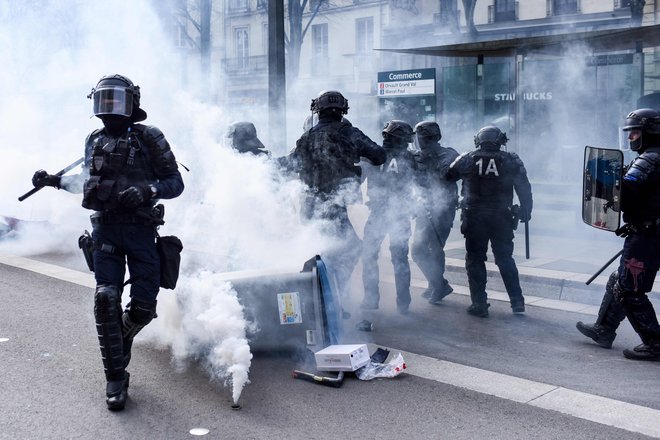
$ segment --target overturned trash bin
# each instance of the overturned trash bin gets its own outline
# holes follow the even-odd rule
[[[244,310],[246,320],[256,324],[256,331],[247,334],[251,351],[255,353],[266,353],[299,352],[308,349],[313,352],[332,344],[337,344],[341,337],[342,328],[341,307],[336,289],[321,258],[317,255],[306,262],[300,272],[249,271],[228,273],[224,274],[223,279],[231,283]]]

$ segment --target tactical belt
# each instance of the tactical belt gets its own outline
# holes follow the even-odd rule
[[[639,223],[630,224],[632,231],[636,233],[659,234],[660,232],[660,218],[655,220],[651,220]]]
[[[154,219],[148,218],[134,214],[101,213],[101,215],[93,214],[90,218],[92,225],[115,224],[128,224],[151,225],[155,225],[156,223]]]

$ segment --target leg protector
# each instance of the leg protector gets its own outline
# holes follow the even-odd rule
[[[621,303],[615,300],[615,285],[617,290],[621,290],[617,283],[618,277],[618,271],[614,271],[610,276],[606,286],[605,293],[598,314],[596,324],[614,332],[625,318],[625,311]]]
[[[122,316],[122,327],[123,347],[124,367],[127,367],[130,361],[132,344],[135,336],[148,324],[156,317],[156,308],[157,302],[147,302],[132,298]]]
[[[96,287],[95,298],[95,303],[94,312],[102,359],[107,380],[110,381],[124,380],[125,372],[124,367],[123,342],[121,324],[121,294],[118,286],[112,285],[100,285]]]
[[[653,307],[646,294],[634,292],[622,292],[624,310],[629,321],[645,345],[653,347],[660,347],[660,327]]]

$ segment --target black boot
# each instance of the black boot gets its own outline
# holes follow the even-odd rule
[[[660,346],[655,345],[650,346],[643,343],[631,349],[625,349],[623,352],[624,357],[635,360],[660,361]]]
[[[597,319],[595,323],[590,325],[579,322],[575,326],[581,333],[595,341],[600,346],[608,349],[612,347],[613,342],[616,337],[616,330],[625,317],[625,312],[622,304],[615,299],[614,288],[618,279],[618,272],[614,270],[611,274],[605,289],[605,293],[600,306]]]
[[[443,288],[439,288],[433,289],[430,295],[429,299],[429,303],[433,304],[437,304],[441,302],[443,298],[447,296],[453,292],[453,288],[448,284]]]
[[[616,332],[602,325],[595,323],[591,325],[585,324],[580,321],[576,325],[577,329],[584,335],[592,339],[600,346],[608,349],[612,347],[613,342],[616,337]]]
[[[125,363],[122,333],[121,296],[118,286],[108,285],[99,285],[96,290],[94,311],[99,342],[107,382],[106,389],[107,405],[109,410],[123,410],[127,397],[128,375],[125,371]]]
[[[126,371],[124,379],[118,380],[108,381],[106,385],[106,403],[109,410],[114,411],[120,411],[124,409],[128,395],[127,391],[129,384],[130,374]]]
[[[488,309],[490,306],[489,302],[485,304],[473,304],[468,307],[467,312],[468,313],[474,316],[481,317],[485,318],[489,316]]]

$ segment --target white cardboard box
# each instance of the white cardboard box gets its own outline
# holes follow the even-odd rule
[[[331,345],[315,353],[316,364],[319,371],[354,371],[368,364],[370,360],[368,349],[366,344],[353,344],[349,345]]]

